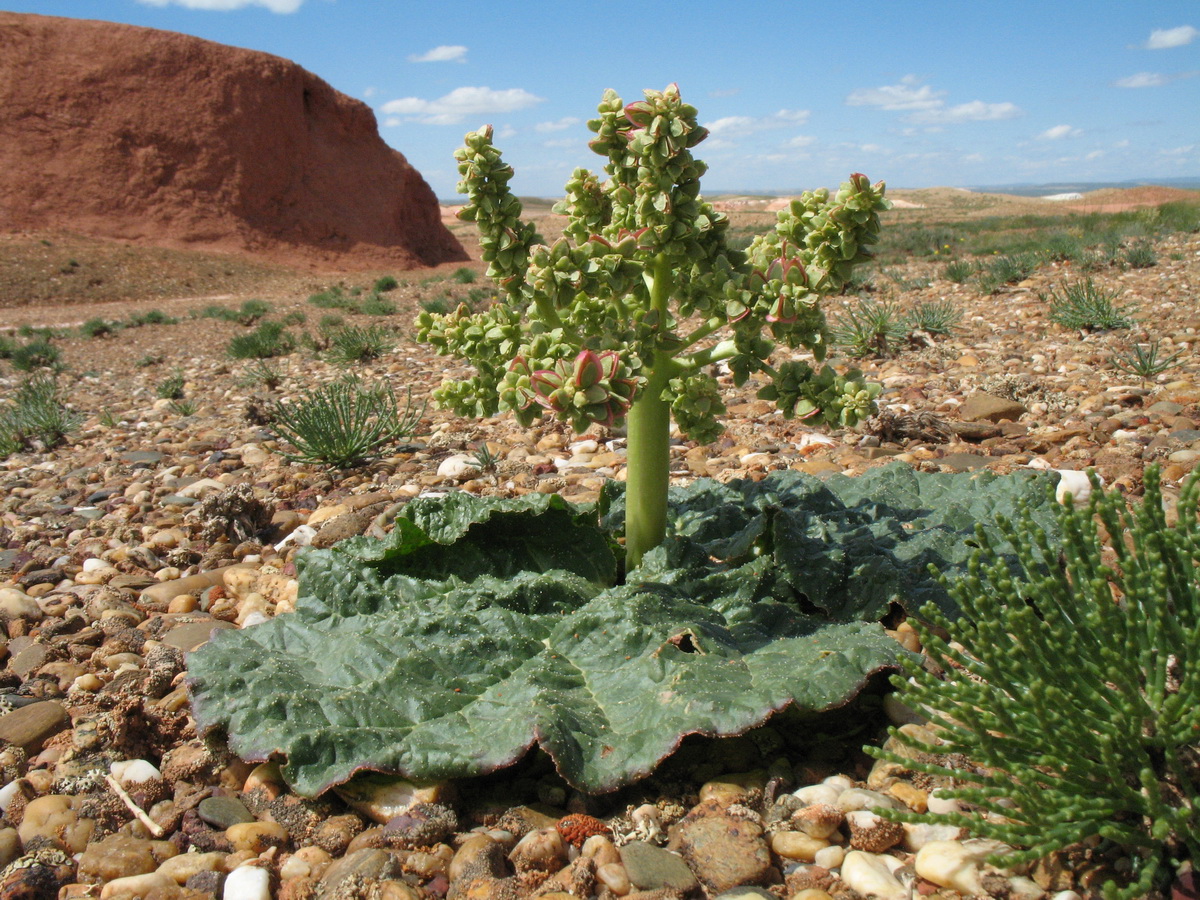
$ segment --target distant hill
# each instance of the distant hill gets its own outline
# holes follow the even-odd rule
[[[1083,194],[1104,189],[1126,189],[1150,186],[1168,187],[1186,190],[1200,190],[1200,177],[1195,178],[1171,178],[1136,180],[1116,182],[1058,182],[1037,184],[1023,183],[983,186],[970,186],[970,190],[980,192],[1009,194],[1019,196],[1040,196],[1069,193],[1079,193]]]

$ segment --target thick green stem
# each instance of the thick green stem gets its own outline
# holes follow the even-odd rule
[[[640,563],[644,554],[662,542],[666,529],[669,468],[670,404],[661,397],[673,368],[671,358],[653,360],[644,385],[630,409],[627,420],[626,536],[626,572],[631,571]],[[659,254],[647,278],[651,308],[665,316],[672,285],[671,270],[665,255]]]
[[[670,405],[661,396],[662,378],[652,376],[643,391],[630,409],[627,421],[628,431],[625,535],[626,539],[626,572],[630,571],[640,563],[644,554],[662,542],[666,532],[669,461]]]

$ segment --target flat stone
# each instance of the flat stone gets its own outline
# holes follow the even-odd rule
[[[699,883],[694,873],[679,856],[645,842],[635,841],[619,847],[619,852],[631,884],[639,890],[671,889],[686,893],[697,888]]]
[[[0,717],[0,739],[19,746],[31,757],[41,751],[46,740],[70,726],[70,717],[65,707],[55,701],[50,700],[35,703],[12,711]]]
[[[683,858],[700,881],[712,893],[719,893],[740,886],[766,883],[773,870],[769,849],[761,824],[747,817],[720,812],[707,812],[685,818],[678,829]]]
[[[951,453],[937,460],[939,466],[952,471],[964,471],[984,468],[991,462],[992,458],[970,453]]]
[[[318,898],[331,896],[341,884],[353,878],[361,878],[373,880],[384,880],[400,875],[400,866],[395,857],[386,850],[370,848],[356,851],[332,863],[321,878],[317,893]]]
[[[959,410],[960,419],[967,422],[986,421],[996,423],[1003,419],[1015,420],[1028,411],[1024,405],[1016,401],[981,392],[966,398]]]
[[[164,458],[162,453],[155,451],[132,451],[121,454],[119,458],[121,462],[132,464],[142,464],[155,465],[161,462]]]
[[[240,800],[230,797],[210,797],[203,800],[198,806],[197,811],[201,819],[215,828],[225,830],[236,824],[255,822],[255,818]]]
[[[183,578],[153,584],[142,591],[140,597],[140,602],[151,607],[165,606],[172,599],[181,594],[199,593],[212,586],[224,584],[226,574],[232,570],[254,568],[247,565],[234,565],[214,569]]]
[[[208,620],[182,624],[170,629],[162,638],[162,642],[188,652],[194,650],[203,644],[207,642],[214,630],[236,628],[232,623],[219,620]]]

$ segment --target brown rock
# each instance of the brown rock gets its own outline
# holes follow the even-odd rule
[[[700,815],[690,814],[680,823],[679,834],[681,854],[702,884],[714,895],[738,886],[770,883],[778,873],[772,866],[770,852],[761,824],[753,815],[724,810],[713,812],[704,807]]]
[[[0,740],[20,746],[29,757],[40,752],[46,740],[70,726],[70,718],[66,709],[59,703],[52,700],[47,700],[16,709],[0,717]]]
[[[0,127],[0,186],[6,229],[68,228],[72,232],[157,245],[242,252],[277,261],[408,268],[467,258],[460,245],[441,223],[436,196],[412,166],[380,138],[373,111],[293,63],[268,54],[225,46],[185,35],[112,23],[2,12],[0,22],[0,102],[6,112]]]
[[[1024,405],[1016,401],[985,393],[976,393],[965,399],[959,410],[960,420],[968,422],[986,421],[995,423],[1004,419],[1015,420],[1027,411]]]

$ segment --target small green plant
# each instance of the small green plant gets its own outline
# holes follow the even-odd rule
[[[950,300],[928,300],[917,303],[904,320],[909,331],[918,330],[933,335],[950,335],[962,318],[962,313]]]
[[[1018,283],[1028,278],[1037,270],[1039,263],[1038,257],[1030,252],[1017,254],[997,256],[984,264],[979,274],[979,285],[982,292],[991,294],[997,292],[1007,285]]]
[[[272,306],[267,302],[260,299],[249,299],[244,301],[233,317],[240,325],[250,326],[270,313]]]
[[[1084,252],[1081,240],[1073,234],[1060,231],[1052,233],[1045,238],[1042,250],[1044,257],[1048,260],[1064,262],[1078,260]]]
[[[1126,265],[1135,269],[1149,268],[1158,264],[1158,258],[1153,243],[1147,240],[1139,240],[1132,243],[1124,249],[1123,258]]]
[[[942,271],[945,278],[955,284],[962,284],[966,282],[974,275],[976,268],[974,264],[966,260],[955,260],[946,264]]]
[[[301,310],[292,310],[280,318],[280,322],[286,326],[297,326],[304,325],[307,320],[307,316]]]
[[[173,412],[182,417],[187,417],[193,415],[199,409],[198,404],[194,400],[180,399],[173,399],[167,406]]]
[[[373,290],[378,293],[388,292],[396,289],[399,285],[398,281],[394,276],[386,275],[377,279],[373,286]]]
[[[357,301],[351,296],[347,295],[341,286],[336,285],[325,290],[312,295],[307,299],[310,304],[321,309],[340,309],[351,312],[356,311],[358,306]]]
[[[413,409],[410,390],[402,411],[389,384],[382,383],[375,387],[365,387],[356,376],[349,376],[324,386],[307,391],[296,401],[276,403],[273,408],[273,423],[298,452],[287,457],[296,461],[322,463],[338,468],[347,468],[359,463],[389,443],[413,435],[424,412],[424,406],[419,410]]]
[[[164,361],[165,357],[161,354],[146,354],[135,361],[134,365],[139,368],[145,368],[160,364]]]
[[[338,366],[348,366],[377,359],[395,347],[394,334],[388,329],[381,326],[347,326],[331,331],[328,336],[328,348],[325,353],[326,360]]]
[[[844,348],[849,355],[855,358],[874,356],[887,356],[895,352],[908,336],[905,318],[898,305],[891,301],[860,298],[855,306],[848,306],[834,322],[830,333],[834,343]]]
[[[926,743],[893,728],[892,737],[907,753],[868,747],[865,752],[920,772],[953,778],[957,786],[938,793],[970,804],[968,813],[921,814],[876,810],[893,821],[946,823],[1023,849],[995,861],[1004,866],[1027,862],[1093,837],[1123,852],[1130,866],[1130,884],[1106,884],[1105,897],[1132,899],[1163,885],[1183,859],[1200,859],[1200,775],[1197,752],[1200,717],[1200,532],[1197,515],[1200,475],[1191,476],[1178,499],[1176,524],[1166,522],[1157,469],[1146,469],[1144,502],[1130,510],[1120,492],[1103,493],[1096,482],[1087,507],[1060,511],[1061,539],[1052,540],[1025,514],[1016,525],[1000,519],[1002,538],[1016,550],[1019,578],[983,531],[967,577],[945,583],[964,614],[955,622],[931,605],[913,623],[941,678],[915,660],[904,661],[905,675],[893,678],[901,702],[928,715],[938,743]]]
[[[460,267],[452,274],[451,279],[456,282],[462,284],[469,284],[474,282],[477,278],[477,274],[473,269],[466,267]]]
[[[248,365],[239,381],[241,385],[248,387],[262,386],[268,390],[275,390],[281,385],[284,377],[282,370],[263,359],[259,359]]]
[[[114,334],[118,327],[117,323],[107,321],[101,318],[96,317],[88,320],[79,327],[80,334],[84,337],[89,338],[94,338],[108,336]]]
[[[82,417],[67,406],[63,399],[55,376],[48,372],[39,372],[25,379],[14,392],[12,406],[0,414],[0,450],[8,455],[36,440],[47,448],[54,447],[81,423]]]
[[[447,315],[450,311],[450,306],[445,296],[440,296],[435,298],[420,301],[420,305],[423,311],[432,315]]]
[[[0,334],[0,359],[11,359],[19,346],[17,342],[6,336]]]
[[[98,418],[98,422],[102,427],[110,429],[117,427],[120,423],[118,416],[110,409],[106,408],[99,413]]]
[[[262,359],[286,355],[296,348],[296,339],[280,322],[263,322],[252,332],[233,338],[227,346],[228,355],[237,359]]]
[[[1138,377],[1144,380],[1149,380],[1173,367],[1182,358],[1182,351],[1177,351],[1167,356],[1160,356],[1160,341],[1154,340],[1146,344],[1135,344],[1123,353],[1114,353],[1110,358],[1111,364],[1118,370]]]
[[[882,269],[881,274],[888,279],[901,291],[919,291],[929,287],[931,283],[931,279],[924,277],[915,277],[911,278],[906,276],[901,272],[894,269]]]
[[[487,442],[480,442],[473,455],[473,459],[482,473],[489,474],[494,474],[500,462],[500,457],[492,451]]]
[[[1050,303],[1049,316],[1050,320],[1067,328],[1088,331],[1110,330],[1128,328],[1133,325],[1133,320],[1126,313],[1130,306],[1118,306],[1115,302],[1122,292],[1118,288],[1107,291],[1097,287],[1093,279],[1089,278],[1081,282],[1074,282],[1063,285],[1061,294],[1057,289],[1052,289],[1049,295],[1039,293],[1039,298]]]
[[[177,400],[183,397],[185,380],[182,370],[176,369],[155,387],[156,396],[162,399]]]
[[[171,325],[178,324],[178,319],[170,316],[160,310],[155,309],[140,313],[136,313],[130,316],[128,323],[131,327],[137,327],[147,325]]]
[[[10,360],[13,367],[20,371],[31,371],[36,368],[45,368],[56,370],[60,367],[60,352],[46,337],[39,337],[13,350]]]
[[[399,311],[397,305],[392,301],[373,293],[361,302],[358,310],[360,314],[368,316],[389,316],[394,315]]]

